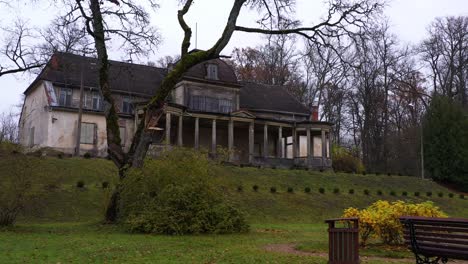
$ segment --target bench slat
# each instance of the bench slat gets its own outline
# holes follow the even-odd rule
[[[421,230],[428,231],[436,231],[449,232],[458,233],[456,232],[464,233],[468,233],[468,228],[447,227],[439,226],[422,226],[414,225],[414,229],[417,231]]]
[[[426,247],[430,247],[438,249],[435,251],[442,253],[450,251],[459,251],[464,253],[462,254],[468,256],[468,246],[450,244],[440,243],[435,243],[423,241],[417,241],[417,244],[419,248]]]
[[[438,237],[450,239],[455,239],[468,240],[468,234],[458,233],[449,233],[445,232],[445,233],[438,232],[418,231],[415,233],[417,239],[419,236],[430,237]],[[410,236],[410,231],[405,229],[403,233],[405,235]]]
[[[468,246],[468,240],[450,239],[438,237],[432,237],[420,236],[416,236],[416,240],[418,241],[422,241],[437,242],[449,244],[455,244],[464,245]],[[408,235],[404,235],[404,238],[409,241],[410,241],[410,236]]]

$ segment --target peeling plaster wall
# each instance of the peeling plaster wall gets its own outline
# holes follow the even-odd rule
[[[20,144],[26,147],[46,147],[48,142],[48,124],[51,122],[50,115],[48,108],[48,102],[43,82],[40,82],[25,98],[22,114],[19,126],[20,128]],[[31,131],[33,127],[35,131]],[[29,144],[33,142],[33,145]]]

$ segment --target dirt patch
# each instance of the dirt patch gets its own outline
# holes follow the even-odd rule
[[[296,245],[294,244],[272,244],[264,247],[265,250],[268,251],[273,252],[277,252],[291,254],[305,256],[311,256],[328,257],[327,253],[317,253],[301,251],[296,249]]]
[[[296,249],[297,244],[272,244],[264,246],[264,250],[272,252],[276,252],[288,254],[292,254],[302,256],[312,256],[319,257],[328,258],[328,253],[320,252],[309,252],[301,251]],[[379,261],[386,263],[396,263],[401,262],[414,263],[414,259],[398,258],[390,258],[376,257],[360,256],[361,261],[366,262],[366,260]],[[452,263],[463,264],[468,264],[468,262],[454,262]]]

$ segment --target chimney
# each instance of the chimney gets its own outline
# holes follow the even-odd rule
[[[311,121],[319,121],[319,106],[317,105],[312,105],[311,110]]]

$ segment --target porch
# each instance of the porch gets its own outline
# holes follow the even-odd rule
[[[331,145],[331,125],[325,122],[309,121],[298,123],[283,121],[260,119],[247,112],[240,111],[225,115],[187,111],[174,107],[168,107],[164,116],[160,121],[157,129],[158,139],[153,142],[153,149],[166,149],[175,146],[206,150],[213,156],[218,156],[222,152],[227,155],[227,161],[231,164],[281,168],[288,168],[297,167],[313,169],[328,169],[332,166],[330,153]]]

